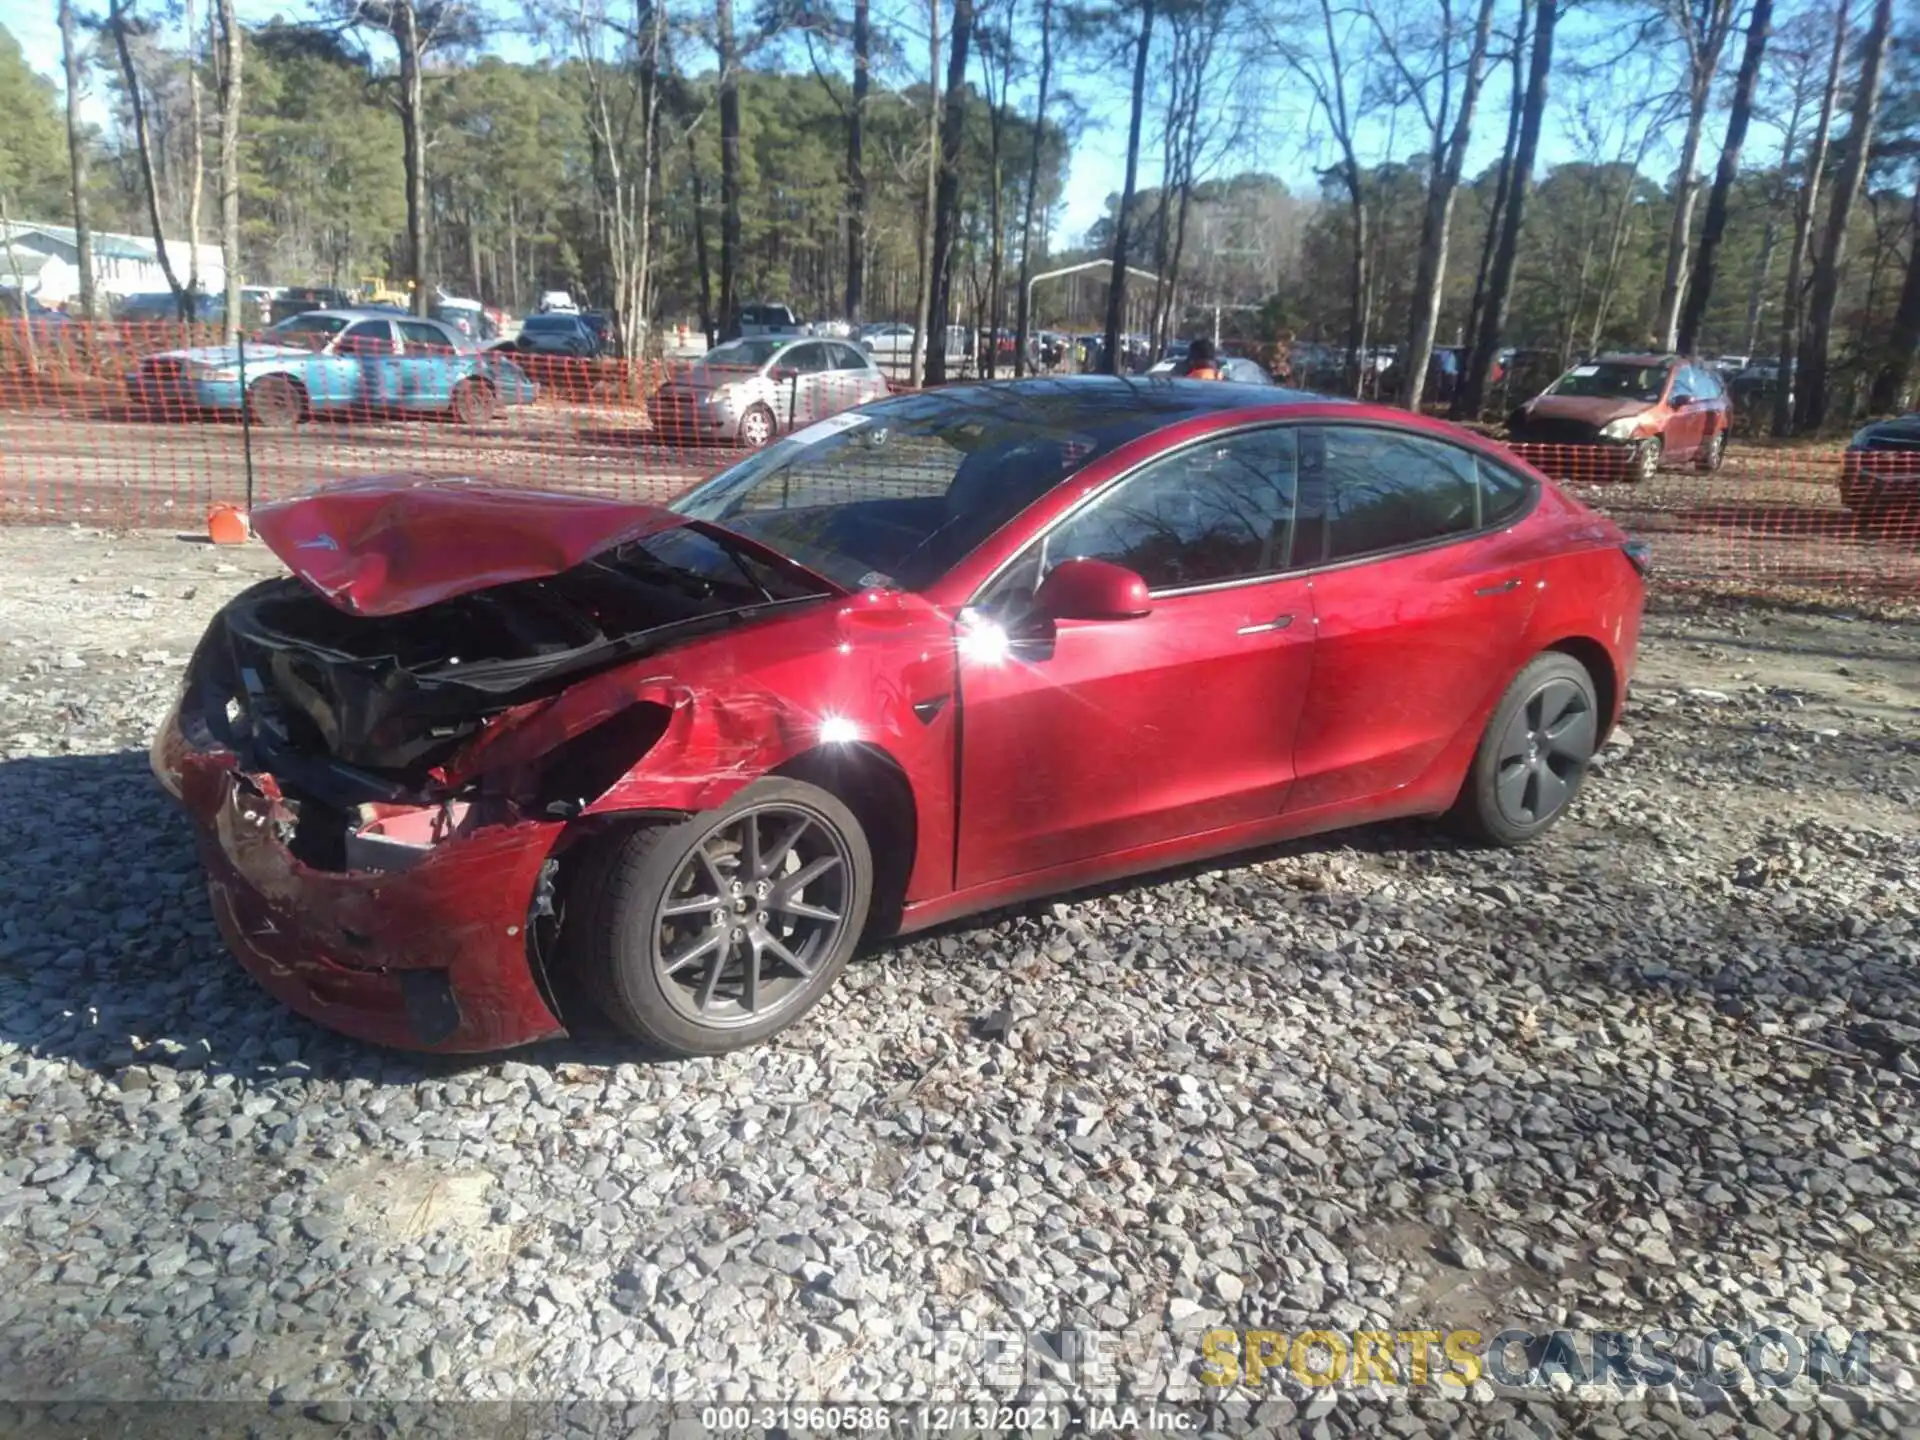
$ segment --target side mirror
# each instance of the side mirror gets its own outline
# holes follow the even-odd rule
[[[769,373],[769,378],[778,383],[784,383],[797,379],[799,371],[795,368],[788,366],[779,366],[772,369]]]
[[[1678,409],[1687,407],[1694,403],[1695,397],[1688,394],[1673,395],[1669,402],[1672,407]]]
[[[1148,614],[1152,607],[1148,586],[1140,575],[1116,563],[1095,559],[1071,559],[1054,566],[1033,596],[1032,613],[1053,620],[1119,620],[1137,618]]]

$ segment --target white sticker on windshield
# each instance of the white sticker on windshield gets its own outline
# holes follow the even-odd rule
[[[1598,365],[1587,364],[1573,367],[1568,373],[1572,376],[1580,377],[1591,376],[1598,373]]]
[[[832,436],[858,427],[866,423],[867,417],[853,412],[840,412],[794,433],[790,438],[797,446],[805,447]]]

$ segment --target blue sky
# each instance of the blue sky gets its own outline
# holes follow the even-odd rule
[[[1069,87],[1084,109],[1088,123],[1075,145],[1064,204],[1056,222],[1056,244],[1072,244],[1104,213],[1108,195],[1121,189],[1124,172],[1128,76],[1118,66],[1110,73],[1069,73],[1055,83]],[[1311,193],[1316,187],[1313,171],[1332,157],[1323,129],[1298,88],[1275,84],[1272,96],[1259,102],[1255,140],[1220,170],[1260,170],[1278,174],[1293,188]],[[0,22],[17,37],[29,62],[59,83],[60,55],[54,0],[0,0]],[[1508,93],[1506,70],[1500,67],[1489,79],[1467,168],[1471,175],[1497,160],[1503,139]],[[1363,161],[1412,157],[1419,147],[1411,113],[1401,116],[1396,130],[1377,124],[1362,132]],[[1540,159],[1544,168],[1577,154],[1568,132],[1571,106],[1562,104],[1551,110]],[[1560,54],[1563,59],[1604,42],[1606,31],[1576,12],[1562,26]],[[281,14],[294,19],[309,13],[305,7],[265,0],[239,0],[242,19],[255,24]],[[1749,140],[1748,162],[1766,157],[1779,137],[1759,124]],[[1151,185],[1157,180],[1157,161],[1149,146],[1141,161],[1140,184]],[[526,42],[511,37],[495,47],[515,59],[529,56]],[[1700,165],[1710,175],[1719,140],[1711,132]],[[1031,104],[1031,79],[1016,87],[1015,103]],[[1650,157],[1649,169],[1662,170],[1673,162],[1671,153]],[[1616,98],[1622,106],[1637,97],[1628,93]],[[692,12],[698,0],[683,7]]]

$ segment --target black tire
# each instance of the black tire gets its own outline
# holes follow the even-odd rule
[[[1719,470],[1723,464],[1728,437],[1728,432],[1724,429],[1718,431],[1707,440],[1696,457],[1695,464],[1696,469],[1704,473],[1711,473]]]
[[[250,418],[254,424],[263,428],[286,429],[296,426],[305,414],[305,398],[298,384],[285,375],[269,375],[256,381],[248,387],[246,399]]]
[[[760,448],[772,440],[777,431],[777,422],[772,411],[765,404],[755,404],[742,415],[737,434],[739,444],[745,448]],[[750,433],[750,427],[756,427]]]
[[[1659,470],[1663,451],[1663,441],[1658,435],[1636,443],[1629,458],[1626,477],[1629,483],[1638,484],[1652,480]]]
[[[570,942],[586,989],[609,1021],[660,1053],[684,1057],[720,1054],[762,1042],[800,1019],[828,990],[858,944],[872,902],[874,865],[866,836],[853,812],[830,792],[801,781],[774,777],[750,784],[725,805],[675,824],[648,825],[611,838],[580,874],[580,926]],[[770,863],[793,869],[756,869],[749,863],[750,847],[764,858],[767,838],[782,839],[802,818],[809,823]],[[758,840],[741,839],[743,826],[757,827]]]
[[[1457,827],[1475,838],[1509,847],[1527,843],[1550,828],[1576,797],[1598,745],[1601,717],[1593,679],[1584,665],[1566,653],[1550,651],[1535,657],[1510,684],[1487,725],[1450,818]]]
[[[493,417],[497,409],[497,397],[491,382],[478,377],[469,377],[461,380],[454,386],[450,399],[449,413],[457,423],[472,426],[484,424]]]

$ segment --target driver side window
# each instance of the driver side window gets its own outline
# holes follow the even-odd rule
[[[1103,559],[1135,571],[1157,592],[1249,579],[1286,570],[1290,562],[1297,473],[1296,430],[1282,427],[1204,441],[1151,464],[1085,505],[1010,566],[984,602],[991,606],[1023,603],[1050,569],[1069,558]]]

